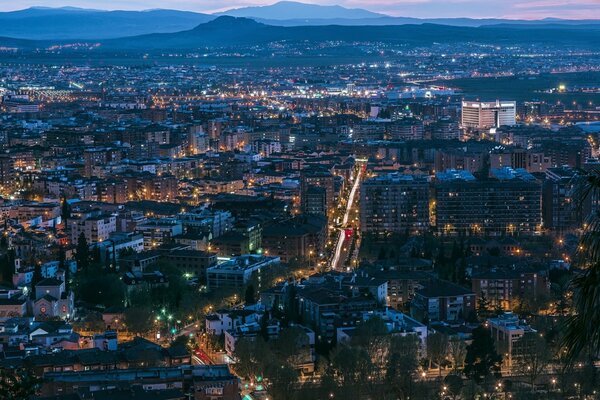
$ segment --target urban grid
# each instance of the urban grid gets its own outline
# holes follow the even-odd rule
[[[210,2],[100,1],[0,4],[0,400],[343,400],[600,399],[600,2],[580,0],[560,2],[510,0],[496,10],[486,0],[397,2],[339,1],[339,5],[320,3]]]

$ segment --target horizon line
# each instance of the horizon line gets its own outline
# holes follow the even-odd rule
[[[487,20],[494,19],[512,21],[542,21],[546,20],[565,21],[598,21],[600,18],[579,18],[575,17],[567,18],[556,17],[551,15],[540,17],[491,16],[442,16],[420,17],[405,15],[393,15],[360,7],[356,8],[350,8],[338,5],[338,6],[348,10],[363,10],[381,15],[380,17],[350,18],[327,18],[311,17],[310,20],[328,20],[332,19],[345,20],[362,20],[386,18],[407,18],[421,20],[441,19],[448,20],[464,19],[475,20]],[[277,1],[271,4],[265,5],[224,8],[214,10],[200,11],[187,9],[171,8],[149,8],[145,9],[139,8],[90,8],[74,6],[40,6],[33,5],[28,7],[11,9],[4,10],[0,10],[0,14],[7,13],[24,11],[33,9],[48,10],[58,10],[65,9],[78,10],[92,12],[142,12],[165,11],[174,11],[217,16],[218,14],[239,9],[261,7],[269,7],[282,1]],[[323,6],[318,4],[306,3],[298,1],[286,1],[288,2],[297,3],[314,6]],[[258,17],[237,17],[240,18],[260,18]],[[277,21],[294,20],[292,19],[282,19]],[[323,5],[326,7],[331,5]]]

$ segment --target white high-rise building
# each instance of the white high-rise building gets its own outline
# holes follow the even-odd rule
[[[516,125],[516,101],[502,101],[498,100],[495,102],[484,102],[462,101],[462,128],[484,129],[497,128],[501,126],[511,126]]]

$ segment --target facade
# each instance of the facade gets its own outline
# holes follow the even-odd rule
[[[506,312],[496,318],[492,318],[487,320],[491,335],[495,342],[497,352],[504,357],[503,365],[509,368],[513,366],[515,360],[519,355],[520,346],[525,343],[521,342],[525,336],[529,334],[536,334],[536,331],[523,321],[519,320],[518,316],[510,312]]]
[[[543,185],[543,213],[544,227],[559,233],[581,228],[582,224],[592,211],[592,203],[597,201],[595,193],[590,193],[583,202],[579,202],[576,198],[578,185],[581,185],[581,178],[586,172],[567,167],[559,167],[546,170],[546,178]]]
[[[129,389],[133,386],[141,386],[147,391],[145,396],[139,398],[154,398],[150,393],[156,392],[159,397],[160,392],[168,388],[184,390],[187,399],[202,400],[220,399],[225,400],[239,400],[239,378],[232,374],[227,365],[193,365],[174,367],[136,368],[121,369],[76,371],[50,372],[44,374],[45,380],[40,393],[45,396],[52,396],[70,394],[85,389],[92,392],[99,392],[117,389]]]
[[[327,215],[327,210],[333,205],[335,193],[334,175],[327,171],[304,171],[301,175],[301,193],[302,209],[308,213],[321,213]],[[324,189],[319,191],[313,188],[319,188]],[[320,205],[317,208],[316,204]],[[323,211],[323,204],[325,208]]]
[[[282,262],[288,262],[294,259],[310,259],[311,253],[315,255],[322,252],[327,238],[327,219],[321,215],[303,215],[275,224],[265,227],[263,231],[263,248],[265,253],[274,256],[280,257]]]
[[[499,269],[493,269],[488,271],[473,274],[471,278],[473,292],[479,296],[483,295],[489,301],[492,306],[508,311],[514,308],[516,301],[528,298],[534,300],[547,293],[549,288],[549,282],[547,276],[542,272]]]
[[[483,179],[476,179],[470,172],[453,170],[436,174],[436,181],[434,185],[434,198],[435,206],[433,214],[437,232],[441,234],[454,235],[461,233],[473,235],[487,235],[494,236],[519,234],[524,235],[533,234],[541,229],[542,221],[541,194],[541,184],[530,174],[523,169],[513,169],[506,167],[490,171],[491,178]]]
[[[414,335],[419,341],[421,351],[425,350],[427,341],[428,331],[427,325],[421,323],[407,315],[395,310],[389,309],[382,311],[373,311],[363,313],[362,320],[365,321],[375,317],[380,318],[385,324],[389,334],[393,336],[405,336]],[[337,329],[337,343],[349,342],[356,327],[341,327]]]
[[[162,219],[153,219],[137,225],[136,230],[143,235],[144,243],[144,249],[149,250],[171,242],[175,236],[181,235],[183,232],[182,224],[179,220],[172,218],[171,219],[166,218]]]
[[[98,215],[84,216],[78,219],[68,220],[70,232],[71,240],[72,243],[76,243],[82,232],[85,235],[86,239],[89,244],[94,243],[99,243],[109,239],[111,233],[116,232],[116,218],[114,215],[106,214],[100,214]]]
[[[429,228],[429,183],[427,178],[423,176],[402,175],[397,173],[391,173],[366,180],[361,187],[361,200],[360,204],[361,210],[361,228],[363,232],[379,234],[396,233],[421,233]]]
[[[411,304],[411,316],[422,321],[456,321],[465,320],[470,314],[475,312],[476,306],[476,295],[472,291],[447,281],[433,280],[426,284],[424,288],[416,291],[414,298]]]
[[[204,280],[206,273],[206,269],[217,263],[217,258],[215,254],[202,251],[192,250],[175,250],[164,255],[164,259],[180,270],[200,278]]]
[[[267,268],[280,263],[280,257],[253,255],[243,255],[241,256],[232,258],[213,267],[207,269],[207,284],[209,288],[228,287],[236,287],[240,288],[246,286],[254,273],[260,274],[261,269]]]
[[[484,102],[462,101],[462,124],[463,128],[483,129],[496,128],[503,126],[512,126],[516,125],[516,102],[512,101],[502,101],[498,100],[495,102]]]
[[[423,122],[415,119],[402,119],[404,120],[399,120],[389,125],[388,133],[391,140],[395,141],[412,140],[422,140],[424,137],[424,129]]]
[[[66,290],[64,281],[58,278],[48,278],[39,282],[35,287],[35,300],[33,303],[33,314],[36,318],[40,318],[44,319],[51,318],[70,319],[75,314],[74,293]]]
[[[394,309],[403,309],[411,302],[414,297],[416,291],[423,288],[432,278],[433,276],[423,271],[397,270],[375,272],[374,276],[381,279],[385,279],[388,283],[387,288],[387,304]]]

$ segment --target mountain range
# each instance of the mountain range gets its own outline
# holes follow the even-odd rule
[[[476,27],[466,27],[431,24],[372,26],[304,26],[288,27],[267,25],[251,19],[226,16],[222,16],[188,30],[172,33],[157,33],[119,38],[98,40],[101,49],[110,50],[134,50],[138,51],[161,50],[190,50],[202,48],[253,46],[262,46],[271,42],[303,43],[342,42],[366,42],[405,43],[411,45],[429,45],[433,43],[460,43],[471,42],[508,45],[527,43],[554,45],[558,43],[595,48],[600,47],[600,24],[589,24],[587,29],[558,24],[549,24],[542,26],[514,25],[499,25]],[[55,44],[66,44],[75,42],[68,40],[58,41],[0,38],[0,46],[16,47],[26,49],[42,48]]]
[[[266,25],[284,27],[340,25],[338,26],[384,26],[414,24],[432,24],[465,27],[479,27],[503,24],[512,27],[521,26],[547,28],[555,26],[561,27],[584,28],[600,25],[600,20],[570,20],[550,19],[533,21],[492,19],[446,18],[422,19],[403,17],[393,17],[361,9],[350,9],[339,6],[321,6],[288,1],[283,1],[269,6],[237,8],[216,15],[174,10],[114,11],[93,10],[69,7],[61,8],[47,8],[37,7],[16,11],[0,13],[0,36],[18,39],[49,40],[100,40],[159,33],[173,33],[191,30],[200,25],[214,20],[221,16],[246,17]]]

